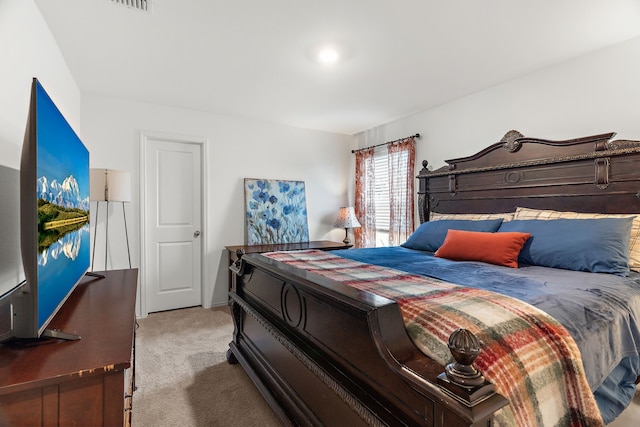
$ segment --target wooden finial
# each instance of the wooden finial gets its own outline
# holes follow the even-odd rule
[[[450,335],[448,342],[448,346],[454,358],[455,362],[447,365],[444,372],[437,377],[437,382],[439,386],[459,401],[470,407],[475,405],[496,394],[493,384],[487,381],[482,375],[472,364],[480,353],[480,343],[476,336],[468,330],[464,329],[458,329]]]
[[[448,347],[456,362],[447,365],[445,369],[446,374],[450,381],[458,385],[475,387],[484,384],[485,380],[480,373],[472,364],[480,353],[480,343],[476,336],[468,330],[464,329],[458,329],[450,335],[448,342]]]

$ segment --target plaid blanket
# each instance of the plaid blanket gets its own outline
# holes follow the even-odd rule
[[[399,304],[408,334],[421,351],[442,365],[454,361],[447,347],[448,336],[458,328],[465,328],[476,334],[483,348],[474,364],[482,373],[511,404],[496,414],[496,424],[503,426],[602,426],[603,422],[585,376],[579,350],[569,333],[552,317],[530,305],[510,297],[483,290],[455,285],[435,279],[350,260],[317,249],[292,252],[275,252],[262,254],[273,259],[321,275],[350,286],[392,299]]]

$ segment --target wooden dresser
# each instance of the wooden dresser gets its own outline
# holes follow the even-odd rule
[[[135,310],[138,273],[137,269],[105,271],[105,278],[85,277],[50,323],[49,328],[80,335],[81,339],[77,341],[66,341],[51,339],[28,343],[11,342],[0,345],[0,426],[131,426],[134,359]]]

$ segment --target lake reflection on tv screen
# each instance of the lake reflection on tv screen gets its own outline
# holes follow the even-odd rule
[[[90,251],[85,249],[90,246],[90,233],[89,224],[85,223],[82,227],[64,234],[60,239],[38,254],[38,291],[39,295],[38,302],[38,327],[40,328],[48,318],[44,317],[54,312],[60,302],[81,278],[86,271],[90,263]]]

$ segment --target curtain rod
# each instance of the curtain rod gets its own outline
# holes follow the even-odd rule
[[[405,140],[409,138],[415,138],[419,139],[421,134],[417,133],[415,135],[411,135],[407,137],[402,138],[387,142],[362,148],[355,150],[351,150],[352,153],[356,153],[356,152],[369,149],[380,146],[391,144]]]

